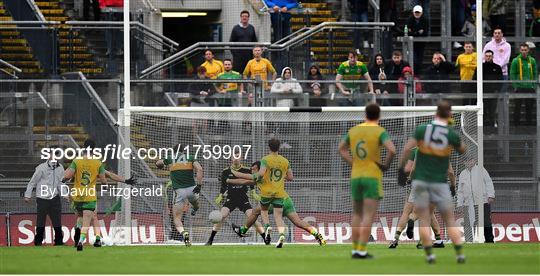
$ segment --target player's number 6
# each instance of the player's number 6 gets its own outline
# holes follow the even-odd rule
[[[365,141],[361,141],[357,143],[356,148],[356,154],[358,158],[362,160],[365,159],[365,158],[367,154],[366,150],[363,147],[363,143],[364,145]]]

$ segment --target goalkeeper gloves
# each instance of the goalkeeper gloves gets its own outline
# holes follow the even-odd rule
[[[403,187],[407,185],[407,183],[408,177],[403,168],[399,168],[398,171],[398,177],[397,182],[398,180],[398,185]]]
[[[248,196],[254,200],[258,202],[261,200],[261,196],[258,194],[257,193],[255,189],[251,189],[253,190],[248,191]]]
[[[199,194],[201,190],[201,185],[196,185],[194,189],[193,188],[193,193],[195,194]]]
[[[456,187],[454,185],[450,185],[450,189],[452,197],[454,197],[456,194]]]
[[[133,185],[137,184],[137,179],[135,177],[131,176],[130,178],[124,181],[124,183],[129,185]]]
[[[215,203],[218,205],[222,202],[223,198],[223,194],[220,193],[215,199]]]

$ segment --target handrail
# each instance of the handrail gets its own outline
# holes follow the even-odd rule
[[[0,64],[4,65],[10,68],[11,69],[15,70],[16,72],[21,73],[22,71],[23,70],[19,68],[1,59],[0,60]]]
[[[158,33],[151,29],[147,26],[137,21],[131,21],[130,24],[133,28],[133,26],[142,28],[146,32],[147,32],[156,37],[170,44],[175,47],[179,47],[179,43],[163,35]],[[96,25],[103,26],[110,25],[119,26],[119,27],[123,26],[123,22],[119,21],[67,21],[64,23],[69,25],[76,26],[81,26]]]
[[[34,1],[35,0],[27,0],[27,2],[37,16],[40,20],[40,22],[47,21],[45,17],[43,15],[41,11],[37,5]]]
[[[377,4],[375,0],[369,0],[370,5],[377,11],[381,10],[380,9],[380,6]]]
[[[107,118],[109,124],[114,131],[117,132],[116,127],[116,121],[113,116],[108,109],[97,93],[94,89],[90,84],[82,72],[77,72],[78,75],[82,81],[82,84],[88,94],[91,98],[95,100],[96,105],[104,117]]]
[[[198,42],[163,60],[141,71],[140,78],[144,78],[153,73],[189,55],[198,50],[203,46],[252,46],[256,45],[267,46],[274,50],[279,50],[291,47],[328,28],[333,28],[348,27],[359,28],[394,27],[394,22],[376,22],[378,23],[370,22],[324,22],[312,27],[311,27],[305,32],[283,43],[272,43],[274,44],[266,43],[242,42]]]

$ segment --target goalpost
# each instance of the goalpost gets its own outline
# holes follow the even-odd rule
[[[350,217],[352,210],[349,184],[350,168],[341,158],[338,152],[338,143],[349,128],[364,120],[364,108],[324,107],[318,110],[267,107],[259,108],[217,108],[130,107],[128,112],[121,111],[123,121],[120,142],[130,146],[135,151],[141,148],[171,148],[179,143],[193,149],[198,145],[202,145],[197,157],[204,170],[204,180],[200,199],[201,207],[196,216],[192,217],[188,212],[184,219],[185,227],[190,233],[193,243],[204,243],[210,234],[212,225],[208,220],[208,213],[221,207],[214,204],[220,185],[218,177],[231,162],[225,158],[228,148],[242,151],[242,163],[248,166],[268,153],[267,140],[273,137],[279,138],[283,145],[280,153],[290,160],[295,179],[286,184],[286,189],[295,203],[298,214],[314,226],[331,242],[347,242],[350,238]],[[155,160],[130,159],[122,161],[122,172],[130,171],[132,175],[137,175],[140,181],[140,187],[160,187],[163,191],[163,196],[138,196],[124,201],[122,211],[117,213],[117,225],[127,228],[123,237],[128,244],[161,244],[177,238],[171,218],[172,190],[166,187],[169,172],[155,168]],[[402,188],[397,185],[397,162],[394,161],[390,170],[385,173],[383,183],[385,196],[381,203],[375,222],[374,238],[379,242],[387,242],[392,238],[410,187]],[[382,107],[381,125],[385,127],[400,153],[404,144],[417,125],[432,121],[436,107]],[[478,108],[474,106],[455,106],[453,110],[454,127],[467,147],[467,155],[452,154],[451,160],[456,176],[463,170],[468,156],[477,159],[479,153],[477,119]],[[241,241],[231,229],[230,223],[243,224],[246,215],[234,211],[215,238],[216,243],[262,242],[257,234]],[[311,237],[289,223],[287,235],[292,242],[311,242]],[[463,218],[463,214],[456,210],[458,222]],[[203,152],[204,145],[208,145],[210,154]],[[447,235],[442,224],[443,239]]]
[[[311,223],[318,227],[317,216],[322,214],[323,226],[330,232],[330,224],[338,228],[334,223],[339,223],[342,231],[346,223],[339,222],[350,215],[350,198],[348,194],[347,171],[337,154],[337,142],[346,129],[363,118],[363,108],[324,108],[319,113],[291,113],[288,108],[220,109],[214,108],[206,110],[169,108],[131,107],[130,69],[124,71],[124,109],[119,111],[119,144],[136,149],[133,137],[143,142],[159,144],[190,138],[186,143],[195,143],[194,138],[200,143],[231,142],[251,142],[253,148],[251,161],[261,157],[265,151],[265,141],[272,130],[284,143],[293,143],[283,150],[283,154],[291,160],[293,167],[299,177],[288,186],[300,214],[308,214]],[[129,199],[123,201],[122,211],[117,212],[115,229],[122,229],[124,244],[141,244],[141,233],[147,230],[145,223],[155,222],[156,243],[167,240],[171,227],[167,225],[169,213],[165,197],[139,201]],[[482,85],[477,85],[477,106],[453,107],[456,126],[468,148],[468,156],[474,156],[479,166],[483,167],[483,94]],[[431,120],[435,107],[383,107],[381,124],[388,130],[398,149],[402,147],[406,138],[416,125]],[[378,216],[384,212],[400,212],[405,192],[395,185],[396,163],[385,175],[384,182],[386,197],[381,203]],[[163,186],[166,177],[151,167],[149,160],[127,159],[119,165],[119,172],[124,176],[139,173],[145,176],[143,183],[155,183]],[[190,123],[197,120],[227,122],[227,127],[236,126],[251,131],[238,137],[239,130],[230,135],[215,135],[206,133],[204,138],[199,135],[188,136]],[[198,217],[214,208],[211,200],[217,191],[217,187],[213,187],[214,175],[227,164],[223,160],[216,160],[204,165],[206,171],[204,197],[208,204],[199,210]],[[130,0],[124,0],[123,26],[124,34],[124,68],[131,68],[130,50]],[[198,222],[196,217],[187,223],[194,235],[194,242],[202,242],[205,238],[202,229],[211,229],[205,216]],[[477,0],[476,36],[477,50],[482,54],[482,0]],[[452,161],[457,176],[463,167],[464,157],[453,155]],[[483,242],[483,223],[478,224],[476,242]],[[225,235],[225,225],[217,240],[224,239],[228,242],[236,240]],[[478,66],[477,83],[482,83],[482,66]],[[168,135],[173,133],[171,129],[180,130],[180,136],[174,139]],[[483,207],[480,203],[478,213],[479,221],[483,221]],[[154,131],[163,131],[163,136],[147,139],[157,134]],[[161,123],[170,123],[170,129],[163,128]],[[477,64],[482,64],[482,55],[477,56]],[[328,210],[333,210],[329,217],[325,217]],[[323,196],[332,193],[333,199]],[[335,160],[322,164],[321,160]],[[153,240],[145,236],[144,241]],[[140,227],[133,225],[139,221]],[[292,237],[302,237],[293,233]],[[247,127],[243,123],[247,119]],[[383,224],[382,231],[386,231]]]

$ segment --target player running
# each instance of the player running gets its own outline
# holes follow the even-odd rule
[[[394,240],[390,242],[389,248],[392,249],[396,248],[399,244],[399,239],[406,226],[406,235],[409,239],[413,239],[414,235],[414,222],[419,218],[414,211],[414,204],[410,192],[404,205],[402,214],[399,220],[394,238]],[[444,248],[444,243],[440,236],[441,228],[436,218],[435,213],[431,213],[431,225],[435,238],[433,245],[434,248]],[[410,177],[414,168],[418,148],[415,147],[404,169],[405,173],[409,176],[408,181],[410,181]],[[455,175],[451,163],[448,169],[448,176],[450,180],[450,188],[452,192],[452,197],[455,193]],[[418,249],[423,249],[423,246],[420,240],[416,246]]]
[[[95,147],[95,143],[93,140],[87,139],[84,143],[85,154],[73,160],[70,166],[64,171],[64,182],[74,177],[74,185],[70,192],[79,221],[82,219],[81,231],[80,238],[75,241],[77,245],[77,251],[82,251],[84,242],[86,238],[90,224],[95,212],[97,199],[96,184],[98,177],[102,184],[106,184],[107,182],[105,174],[105,169],[103,163],[98,159],[93,157],[93,150]]]
[[[446,183],[450,154],[454,148],[461,154],[465,152],[465,147],[459,136],[453,129],[448,127],[448,123],[451,116],[451,105],[445,101],[438,103],[435,119],[430,123],[421,125],[417,127],[413,136],[406,144],[399,165],[400,174],[404,174],[403,169],[412,150],[417,145],[419,149],[412,177],[412,188],[411,192],[414,205],[420,221],[420,237],[426,253],[426,259],[429,264],[435,263],[436,258],[432,251],[432,247],[429,228],[432,211],[436,205],[446,225],[449,236],[454,244],[458,263],[464,263],[465,259],[461,237],[454,218],[452,197]]]
[[[221,227],[223,222],[229,215],[232,212],[237,208],[248,217],[251,215],[253,210],[248,198],[248,193],[256,199],[259,198],[252,186],[249,187],[245,185],[236,185],[228,181],[231,180],[236,179],[232,172],[235,171],[248,174],[252,171],[248,168],[241,165],[240,159],[233,157],[231,165],[223,170],[220,177],[221,185],[220,194],[216,197],[215,202],[218,205],[224,201],[225,202],[221,210],[222,218],[221,222],[213,225],[212,232],[209,239],[205,245],[212,245],[215,236]],[[264,230],[262,226],[259,222],[255,222],[256,226],[256,231],[264,238]]]
[[[350,182],[353,202],[352,229],[352,239],[353,245],[352,258],[369,259],[374,257],[367,252],[367,245],[371,231],[373,219],[378,208],[379,201],[383,196],[383,191],[382,182],[383,172],[389,168],[392,160],[396,152],[395,147],[385,129],[379,125],[380,113],[380,107],[375,103],[371,103],[365,107],[366,117],[366,121],[349,129],[347,133],[343,138],[339,145],[339,152],[342,157],[352,168]],[[380,163],[381,155],[381,151],[383,147],[387,149],[387,156],[385,161]]]
[[[203,169],[199,162],[194,159],[193,156],[189,156],[184,153],[179,143],[176,148],[179,151],[175,159],[168,158],[164,160],[158,160],[155,165],[159,168],[164,168],[165,164],[169,166],[171,183],[172,181],[172,186],[176,193],[176,197],[173,207],[173,216],[175,225],[178,232],[182,235],[186,246],[191,246],[191,243],[188,231],[184,229],[182,219],[184,212],[184,208],[183,207],[186,200],[192,205],[191,215],[194,216],[199,208],[199,204],[198,200],[203,178]],[[194,176],[194,170],[196,174],[196,180]]]
[[[263,220],[265,232],[265,240],[269,239],[271,230],[268,213],[270,206],[273,206],[273,214],[278,228],[279,238],[276,244],[276,248],[282,248],[285,238],[285,227],[283,219],[283,209],[284,201],[288,196],[284,188],[285,184],[285,180],[289,181],[293,181],[293,173],[288,160],[278,153],[281,144],[280,140],[276,138],[272,138],[268,142],[270,153],[261,159],[261,166],[259,172],[252,174],[245,174],[234,171],[232,172],[237,178],[250,179],[258,183],[261,194],[261,198],[260,202],[261,208],[261,215]]]
[[[318,241],[321,246],[326,244],[326,242],[322,235],[312,226],[300,218],[296,212],[294,204],[289,195],[283,202],[283,215],[287,217],[294,225],[308,232]],[[241,237],[245,237],[247,232],[252,225],[256,223],[257,219],[261,213],[261,207],[257,206],[253,211],[247,218],[244,226],[240,227],[234,224],[232,225],[233,231]],[[244,179],[227,179],[227,183],[238,185],[253,185],[255,181]],[[259,161],[252,163],[251,172],[254,174],[258,172],[260,168],[261,163]],[[272,205],[269,209],[269,213],[273,213],[273,208]]]

